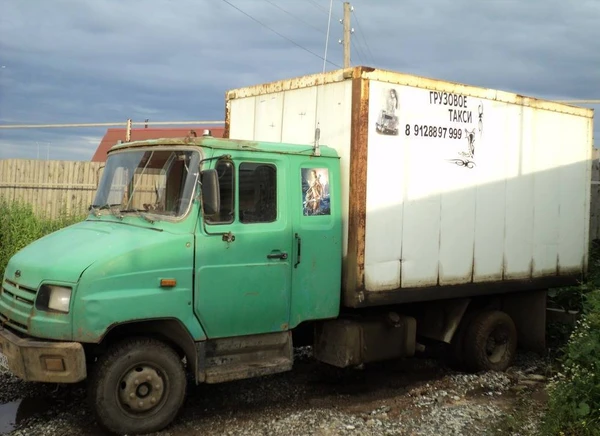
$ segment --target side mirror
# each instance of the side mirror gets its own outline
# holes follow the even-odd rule
[[[220,189],[217,171],[214,169],[208,169],[203,171],[201,175],[202,191],[202,199],[203,209],[205,216],[211,216],[218,213],[220,210]]]

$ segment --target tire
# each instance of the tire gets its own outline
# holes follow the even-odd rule
[[[476,315],[468,326],[464,339],[465,362],[468,369],[474,372],[485,371],[496,371],[503,372],[510,366],[516,353],[517,345],[517,330],[512,318],[506,313],[495,310],[486,310]]]
[[[129,435],[150,433],[162,430],[175,419],[184,401],[186,390],[186,378],[181,359],[174,350],[161,341],[148,338],[132,338],[116,344],[105,354],[98,361],[90,379],[89,394],[92,409],[99,425],[112,433]]]

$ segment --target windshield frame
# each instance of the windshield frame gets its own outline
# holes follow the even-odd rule
[[[113,207],[96,204],[100,188],[102,187],[104,178],[109,176],[104,170],[99,179],[95,193],[93,203],[90,207],[90,214],[98,217],[111,215],[119,219],[132,216],[140,217],[149,222],[164,221],[175,223],[185,220],[189,215],[198,194],[200,175],[200,164],[204,155],[202,149],[196,146],[187,146],[183,145],[179,146],[165,145],[147,145],[149,146],[131,147],[114,151],[109,153],[105,164],[102,168],[106,169],[109,159],[114,156],[131,153],[162,152],[175,152],[180,151],[191,152],[189,164],[189,170],[187,176],[180,193],[184,193],[190,188],[189,201],[184,212],[178,215],[173,215],[157,213],[152,210],[126,211],[120,211],[119,206],[124,206],[123,204]],[[129,182],[133,184],[133,176]],[[108,185],[112,185],[112,180]],[[113,213],[117,210],[118,214]]]

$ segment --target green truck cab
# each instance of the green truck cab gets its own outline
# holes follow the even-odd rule
[[[144,433],[161,429],[173,421],[185,397],[187,370],[196,382],[214,383],[286,371],[292,368],[292,329],[308,321],[336,318],[340,313],[341,229],[339,158],[334,150],[322,146],[317,156],[310,146],[226,140],[209,137],[143,141],[117,145],[110,151],[89,216],[84,221],[39,239],[12,256],[5,272],[0,297],[0,362],[22,380],[71,384],[89,378],[89,394],[98,423],[115,433]]]

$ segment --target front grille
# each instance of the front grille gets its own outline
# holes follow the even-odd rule
[[[9,318],[0,313],[0,325],[7,325],[25,332],[27,331],[27,326],[23,324]]]
[[[3,287],[3,294],[6,294],[10,297],[15,299],[29,304],[33,306],[37,292],[37,290],[26,286],[21,285],[17,283],[7,279],[6,278]]]
[[[23,332],[27,332],[27,325],[23,323],[31,316],[37,292],[36,289],[21,285],[14,281],[5,278],[0,295],[0,306],[8,310],[3,310],[4,313],[0,313],[0,324],[7,325]]]

